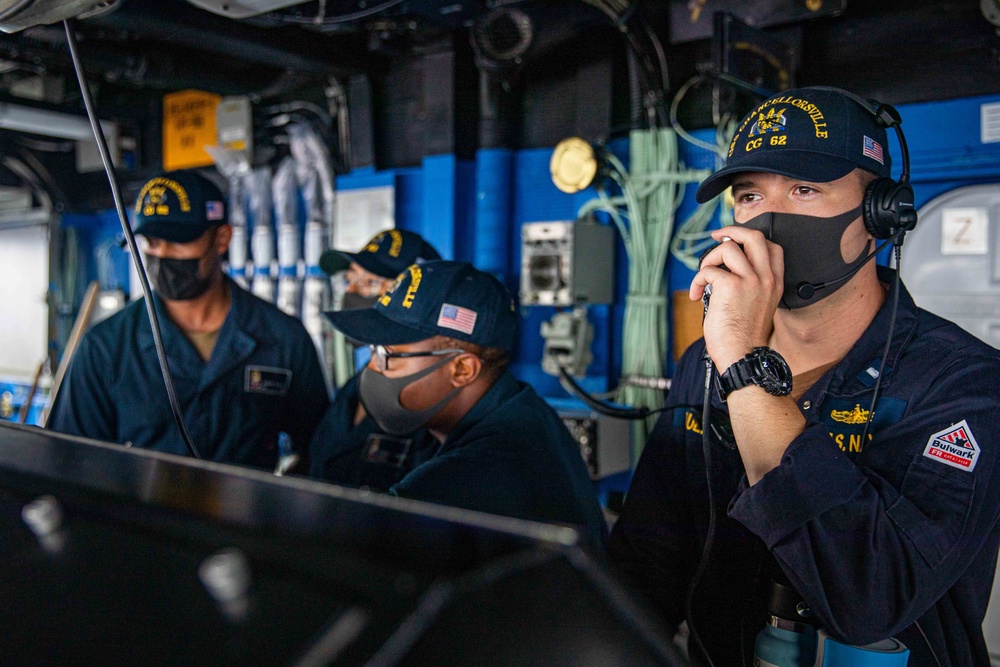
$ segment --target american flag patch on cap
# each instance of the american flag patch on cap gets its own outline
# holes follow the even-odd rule
[[[205,210],[206,220],[212,221],[224,219],[224,204],[220,201],[205,201]]]
[[[864,136],[863,141],[863,155],[864,155],[876,161],[880,164],[884,164],[882,147],[878,142],[867,136]]]
[[[437,326],[456,330],[466,334],[471,335],[474,329],[477,317],[476,311],[446,303],[441,306],[439,317],[437,321]]]

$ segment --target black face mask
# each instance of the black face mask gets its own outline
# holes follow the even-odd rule
[[[848,281],[844,281],[823,289],[817,290],[811,299],[803,299],[798,294],[798,286],[802,283],[826,283],[842,277],[864,262],[871,246],[870,242],[856,259],[844,263],[841,252],[841,240],[847,229],[862,214],[859,207],[829,218],[803,215],[771,212],[760,214],[741,224],[748,228],[761,231],[767,239],[782,247],[784,258],[784,292],[779,306],[788,309],[800,308],[817,302],[833,293]]]
[[[211,284],[213,275],[209,273],[208,277],[202,277],[199,273],[199,267],[202,258],[188,259],[162,258],[145,253],[146,270],[153,288],[162,298],[174,301],[181,301],[194,299],[205,293]]]
[[[345,293],[341,310],[351,310],[368,308],[374,306],[377,300],[378,296],[366,297],[359,294],[351,293]]]
[[[438,402],[427,409],[417,411],[405,408],[400,401],[400,394],[407,386],[428,375],[450,361],[451,357],[447,357],[429,367],[406,376],[395,378],[388,378],[384,375],[367,367],[362,372],[359,379],[359,398],[366,411],[386,434],[396,436],[408,435],[423,427],[449,402],[461,391],[461,387],[456,387]]]

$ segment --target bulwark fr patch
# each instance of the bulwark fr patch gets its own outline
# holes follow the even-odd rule
[[[970,472],[974,470],[981,450],[966,421],[962,421],[931,436],[926,446],[923,455],[950,466]]]

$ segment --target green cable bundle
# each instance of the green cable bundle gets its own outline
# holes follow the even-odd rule
[[[594,211],[603,211],[609,215],[622,236],[629,260],[628,283],[623,332],[623,380],[617,393],[617,401],[636,407],[643,406],[653,409],[663,406],[663,390],[655,386],[664,373],[668,350],[668,324],[666,263],[671,246],[675,213],[680,204],[686,184],[704,179],[709,174],[708,170],[686,170],[679,164],[677,138],[673,130],[663,128],[651,130],[636,130],[630,133],[630,174],[615,156],[607,155],[609,175],[621,189],[622,195],[611,198],[602,186],[598,188],[599,198],[584,205],[578,214],[582,217]],[[632,460],[637,461],[655,417],[633,425]],[[710,217],[715,204],[697,209],[696,215]]]

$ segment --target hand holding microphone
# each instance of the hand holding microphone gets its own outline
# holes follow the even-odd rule
[[[703,256],[700,269],[692,282],[689,295],[692,300],[702,299],[705,303],[703,326],[707,349],[717,368],[724,369],[744,356],[755,347],[766,345],[772,328],[773,316],[781,296],[783,281],[783,261],[781,248],[765,239],[761,232],[739,226],[734,226],[714,231],[712,237],[720,242]]]

